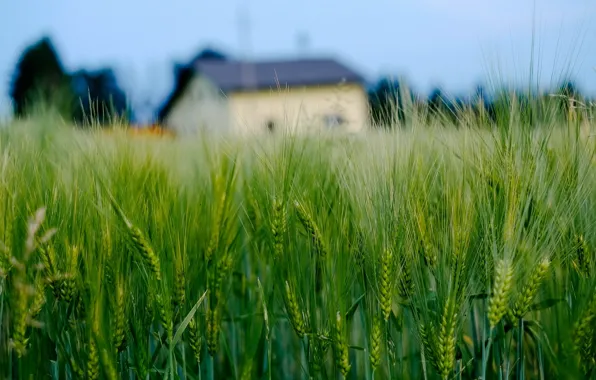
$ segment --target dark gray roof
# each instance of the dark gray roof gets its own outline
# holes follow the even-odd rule
[[[275,88],[279,85],[282,89],[287,86],[327,85],[338,84],[342,82],[353,83],[364,83],[364,78],[356,72],[335,60],[326,58],[306,59],[252,62],[199,60],[193,65],[196,71],[210,79],[224,92],[251,89]]]

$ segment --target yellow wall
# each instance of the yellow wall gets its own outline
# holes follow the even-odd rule
[[[368,103],[366,93],[362,86],[353,84],[334,86],[320,86],[296,88],[283,88],[264,91],[228,94],[231,128],[237,132],[252,133],[268,132],[267,121],[274,121],[276,131],[285,128],[298,132],[303,132],[307,130],[340,130],[350,132],[357,132],[366,128],[368,121]],[[322,117],[327,114],[339,114],[346,122],[345,124],[334,128],[326,128]]]

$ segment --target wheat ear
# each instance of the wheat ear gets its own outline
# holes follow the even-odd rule
[[[88,343],[87,362],[86,372],[87,374],[87,379],[94,380],[99,379],[99,357],[96,343],[95,339],[91,336]]]
[[[343,326],[341,314],[338,310],[336,317],[334,327],[334,339],[333,343],[335,358],[336,365],[344,377],[347,376],[351,368],[349,361],[348,346],[345,338],[343,332]]]
[[[371,328],[370,341],[370,359],[371,365],[374,371],[379,365],[381,360],[381,350],[382,328],[382,324],[381,320],[378,316],[374,316]]]
[[[42,263],[44,267],[44,272],[48,286],[56,298],[59,299],[60,297],[60,284],[58,280],[58,272],[56,262],[56,255],[55,250],[52,244],[48,244],[43,246],[39,246],[40,258]]]
[[[201,355],[202,341],[196,320],[196,315],[190,321],[188,326],[189,340],[189,344],[192,350],[195,359],[197,363],[201,363]]]
[[[132,224],[132,223],[126,216],[112,195],[108,192],[110,202],[116,213],[125,225],[133,247],[141,256],[145,265],[146,265],[153,274],[157,281],[161,281],[161,270],[159,257],[157,256],[139,228]]]
[[[146,265],[154,276],[157,281],[161,281],[161,269],[159,257],[155,253],[149,243],[145,238],[141,231],[136,226],[130,225],[128,228],[129,235],[131,239],[133,246],[136,250],[141,256],[145,265]]]
[[[406,255],[402,254],[400,257],[400,267],[399,288],[398,286],[399,296],[404,300],[409,300],[412,295],[414,291],[414,282],[412,278],[410,266],[406,259]]]
[[[216,353],[219,345],[220,323],[220,311],[218,305],[214,308],[209,308],[207,311],[207,316],[206,320],[207,326],[206,336],[208,352],[213,357]]]
[[[420,322],[419,325],[418,330],[423,352],[425,357],[425,361],[432,364],[436,369],[438,366],[438,364],[434,350],[436,346],[435,341],[436,341],[435,332],[432,324],[427,324]]]
[[[319,256],[323,258],[328,254],[328,250],[323,240],[322,235],[319,229],[312,216],[301,203],[295,201],[294,204],[297,214],[299,220],[303,226],[305,230],[310,237],[313,243],[315,249]]]
[[[283,253],[283,241],[287,228],[287,212],[285,207],[281,200],[275,199],[273,205],[273,218],[271,227],[271,231],[273,236],[274,250],[274,258],[278,259]]]
[[[422,251],[424,259],[425,264],[430,268],[435,268],[438,259],[436,250],[431,241],[429,237],[428,227],[425,219],[424,218],[424,213],[420,210],[418,210],[416,219],[417,219],[418,230],[422,247]]]
[[[512,268],[509,260],[505,259],[500,259],[496,264],[495,269],[496,273],[488,308],[488,316],[490,327],[493,328],[499,323],[507,311],[509,295],[511,290],[513,273],[513,268]]]
[[[31,321],[35,319],[39,314],[41,312],[42,308],[46,302],[45,293],[45,282],[43,277],[38,275],[35,280],[35,294],[31,306],[30,306],[28,319]]]
[[[111,300],[111,309],[113,318],[112,321],[112,342],[117,353],[120,352],[124,349],[125,343],[125,327],[126,323],[125,318],[125,296],[124,283],[123,279],[118,279],[114,295]]]
[[[393,288],[391,278],[391,267],[393,255],[389,249],[386,249],[381,257],[381,266],[379,286],[379,299],[380,307],[382,312],[383,318],[386,322],[389,320],[389,316],[391,311],[392,301],[392,293]]]
[[[62,281],[60,287],[60,296],[66,303],[70,303],[74,297],[76,293],[76,279],[78,275],[78,267],[80,252],[77,246],[72,246],[67,249],[68,272],[62,276]]]
[[[594,364],[594,349],[593,345],[594,333],[594,322],[596,319],[596,293],[595,291],[587,308],[584,312],[579,320],[575,323],[573,334],[573,340],[576,352],[578,351],[583,370],[587,372],[590,367]]]
[[[72,356],[68,358],[68,360],[69,364],[75,376],[75,378],[81,378],[79,379],[85,378],[85,373],[82,368],[78,365],[74,357],[75,356]]]
[[[444,379],[448,379],[451,372],[453,371],[455,358],[455,327],[457,314],[455,312],[455,301],[451,297],[445,305],[439,329],[439,334],[435,343],[436,345],[435,352],[436,366],[440,376]]]
[[[532,303],[539,288],[547,274],[550,266],[550,259],[545,258],[537,265],[530,278],[523,288],[516,300],[512,309],[510,309],[510,322],[516,325],[518,320],[524,317]]]
[[[180,308],[184,305],[185,299],[185,286],[186,288],[185,279],[185,275],[183,257],[181,254],[178,254],[175,259],[174,266],[175,264],[175,275],[173,300],[173,305],[175,309]]]
[[[295,331],[299,338],[303,337],[305,333],[305,325],[302,313],[301,313],[297,298],[290,288],[288,281],[286,281],[285,284],[284,295],[283,299],[288,317]]]
[[[30,291],[29,288],[31,287],[19,280],[15,282],[14,286],[16,293],[12,298],[15,301],[11,308],[13,313],[12,318],[13,323],[12,326],[13,331],[12,334],[12,345],[15,352],[19,358],[25,354],[28,342],[28,338],[26,337],[28,310],[28,300]]]
[[[173,322],[171,313],[171,309],[169,303],[165,302],[164,298],[162,294],[158,293],[155,298],[158,309],[160,321],[164,329],[167,333],[168,342],[171,342],[173,335]]]

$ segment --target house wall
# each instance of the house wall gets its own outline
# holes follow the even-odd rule
[[[202,130],[217,131],[227,131],[230,125],[229,118],[228,99],[210,81],[203,77],[197,75],[191,81],[181,97],[177,100],[175,104],[164,121],[168,128],[174,130],[176,134],[182,135],[191,133],[195,133]]]
[[[336,86],[322,86],[285,89],[274,89],[265,91],[233,93],[229,95],[229,107],[232,129],[238,132],[253,133],[268,132],[267,123],[273,121],[275,130],[285,129],[297,132],[328,130],[340,130],[350,132],[357,132],[365,129],[368,123],[368,102],[366,92],[362,86],[354,84],[347,84]],[[333,127],[327,126],[324,119],[325,115],[338,115],[345,120],[344,124]]]

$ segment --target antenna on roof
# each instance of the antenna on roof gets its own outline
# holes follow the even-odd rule
[[[241,74],[243,87],[248,88],[256,85],[256,74],[254,69],[254,65],[250,62],[252,58],[251,34],[250,11],[248,4],[248,0],[244,0],[244,3],[240,4],[237,9],[237,29],[242,62],[241,67]]]

